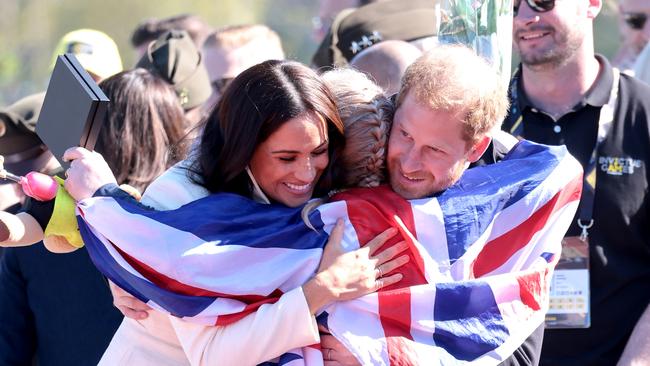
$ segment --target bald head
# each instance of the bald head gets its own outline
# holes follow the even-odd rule
[[[416,47],[404,41],[394,40],[388,40],[376,44],[366,49],[357,55],[351,60],[350,65],[355,68],[369,75],[390,95],[399,91],[402,76],[409,65],[422,55],[421,51]]]

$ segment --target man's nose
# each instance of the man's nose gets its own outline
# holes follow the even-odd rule
[[[421,162],[422,162],[420,154],[416,148],[411,148],[404,152],[400,160],[401,168],[404,173],[410,173],[415,172],[420,170],[421,166]]]
[[[524,25],[528,25],[534,23],[539,22],[540,18],[539,13],[535,11],[527,4],[526,0],[522,0],[518,9],[517,15],[513,19],[514,23],[521,26]]]

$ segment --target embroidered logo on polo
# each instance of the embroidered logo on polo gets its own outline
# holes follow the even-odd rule
[[[635,159],[623,157],[614,157],[604,156],[598,158],[598,163],[602,171],[610,175],[614,175],[633,174],[635,170],[642,166],[642,161],[638,159]]]

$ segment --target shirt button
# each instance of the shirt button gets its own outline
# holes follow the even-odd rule
[[[535,113],[538,113],[538,109],[534,108],[531,108],[531,111]]]
[[[557,125],[556,124],[553,128],[553,131],[556,133],[560,133],[562,129],[561,130],[561,126]]]

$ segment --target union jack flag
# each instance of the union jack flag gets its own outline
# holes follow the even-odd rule
[[[261,204],[234,194],[214,194],[169,212],[146,209],[130,198],[96,197],[81,201],[78,206],[79,227],[90,256],[101,272],[122,288],[153,307],[189,321],[210,325],[227,325],[256,310],[262,304],[275,302],[283,293],[302,285],[316,272],[324,245],[338,218],[344,218],[346,226],[343,242],[348,250],[355,249],[389,227],[397,227],[400,233],[385,245],[406,239],[411,262],[397,270],[405,276],[400,283],[352,301],[335,303],[324,310],[319,319],[363,364],[384,365],[451,364],[492,365],[506,359],[543,321],[548,306],[549,280],[561,252],[561,241],[577,209],[582,185],[582,166],[562,147],[553,147],[522,141],[499,163],[467,170],[456,184],[435,197],[406,201],[386,187],[347,190],[309,214],[310,228],[302,221],[300,209]],[[316,346],[290,352],[267,364],[291,365],[323,363]]]

